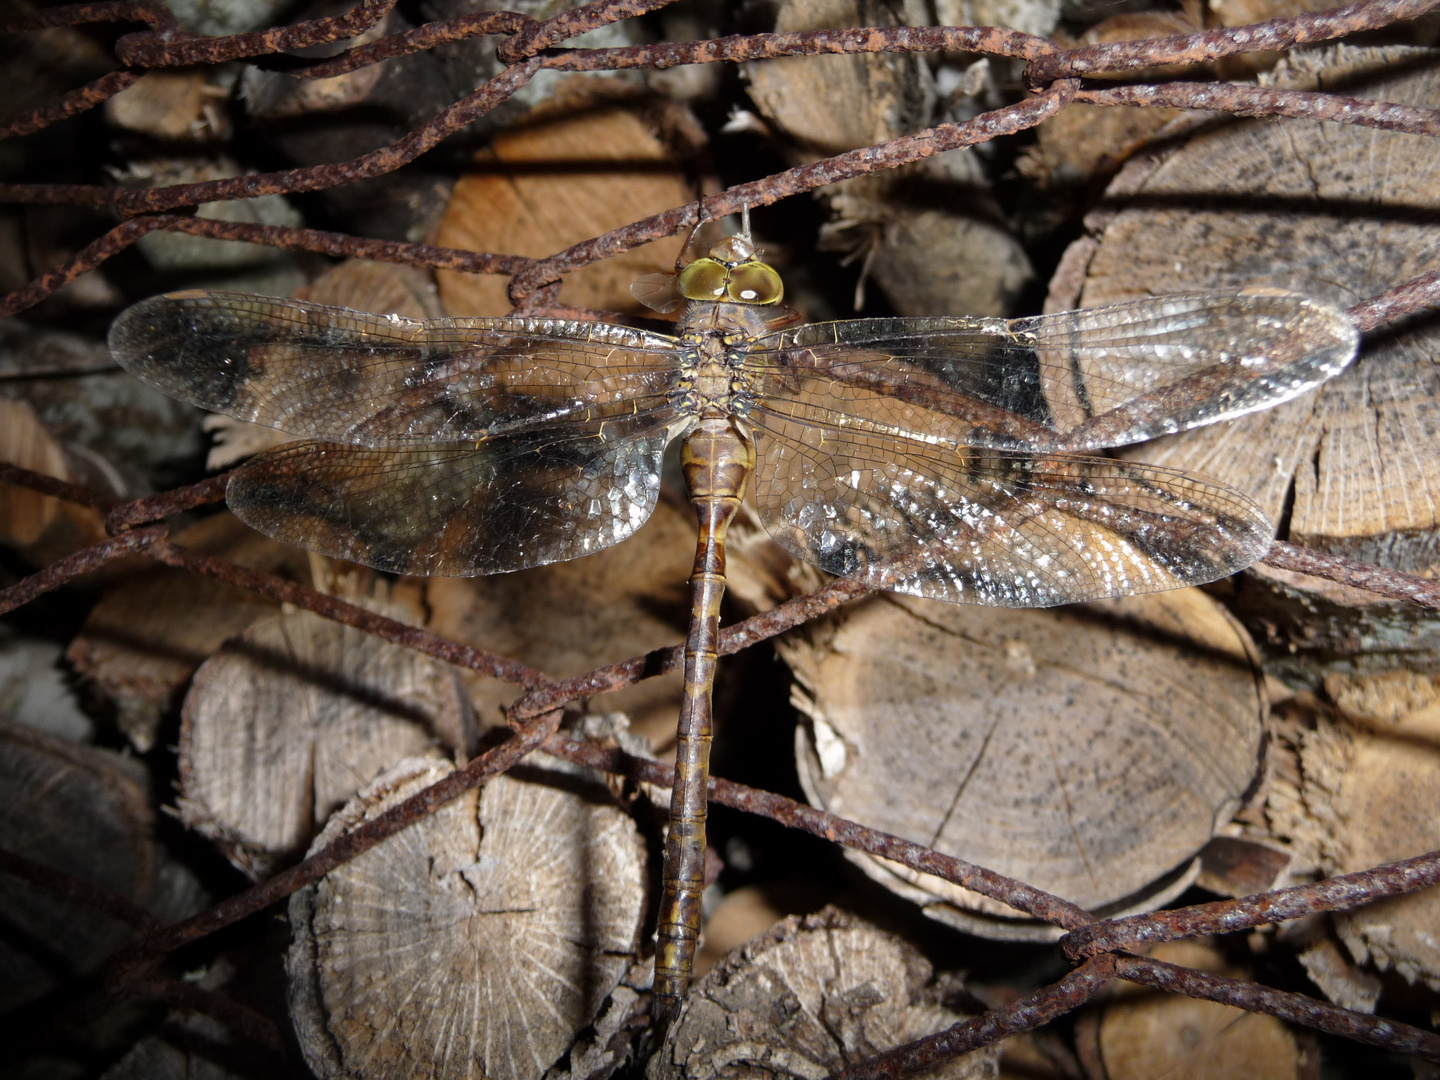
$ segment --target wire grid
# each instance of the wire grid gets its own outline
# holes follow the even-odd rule
[[[568,272],[720,216],[1033,127],[1072,103],[1173,107],[1333,121],[1427,136],[1440,134],[1440,111],[1313,93],[1200,82],[1088,86],[1085,74],[1187,64],[1323,41],[1435,11],[1440,0],[1380,0],[1248,26],[1070,49],[1011,29],[962,27],[896,27],[765,34],[609,49],[557,49],[569,37],[665,6],[670,0],[599,0],[540,23],[512,12],[467,14],[385,37],[308,67],[281,57],[289,75],[318,79],[476,35],[503,34],[501,73],[402,139],[351,161],[137,191],[80,184],[0,184],[0,202],[107,206],[128,217],[68,260],[0,300],[0,317],[26,310],[151,232],[167,231],[429,268],[512,275],[510,298],[522,314],[558,313],[557,282]],[[199,203],[320,190],[395,171],[505,101],[540,71],[626,70],[804,55],[941,50],[1020,59],[1031,94],[1016,104],[787,170],[657,214],[540,259],[362,238],[338,232],[205,220],[185,212]],[[672,769],[557,735],[562,706],[680,666],[679,645],[559,681],[520,663],[392,620],[292,582],[175,546],[158,520],[170,513],[223,499],[225,476],[125,504],[80,486],[0,463],[0,480],[101,509],[111,538],[60,560],[0,592],[1,614],[115,559],[136,553],[285,602],[436,658],[516,684],[527,692],[509,709],[510,737],[462,768],[303,861],[191,918],[169,926],[95,886],[0,849],[0,872],[128,921],[140,936],[109,959],[80,1013],[94,1017],[124,997],[149,997],[208,1013],[255,1042],[278,1049],[283,1041],[270,1020],[227,998],[164,975],[157,968],[170,953],[264,909],[539,749],[638,781],[669,786]],[[1130,951],[1163,941],[1232,932],[1320,912],[1340,911],[1440,883],[1440,852],[1307,885],[1231,900],[1104,921],[1043,890],[782,797],[713,778],[710,799],[937,876],[1064,928],[1064,953],[1078,965],[1065,977],[1015,1002],[844,1070],[847,1080],[909,1075],[1063,1016],[1096,996],[1114,978],[1221,1003],[1440,1063],[1440,1035],[1296,994],[1131,955]],[[180,30],[168,10],[133,0],[53,7],[0,23],[3,35],[94,22],[140,22],[150,29],[120,38],[114,51],[124,67],[0,127],[0,138],[27,134],[94,107],[134,83],[145,70],[266,56],[354,37],[382,19],[397,0],[365,0],[345,15],[229,37],[203,39]],[[1440,611],[1440,582],[1276,542],[1264,561]],[[865,594],[855,582],[837,581],[722,631],[720,653],[729,654],[790,629]],[[1440,302],[1439,269],[1352,307],[1351,315],[1364,331]]]

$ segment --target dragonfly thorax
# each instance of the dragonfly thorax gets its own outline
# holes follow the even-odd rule
[[[753,398],[743,366],[744,344],[762,333],[766,324],[763,318],[745,318],[747,311],[739,304],[694,304],[693,308],[702,310],[689,313],[681,340],[686,346],[675,385],[677,406],[686,416],[711,418],[723,416],[744,417]],[[689,326],[695,315],[698,326]],[[748,314],[757,314],[752,307]]]

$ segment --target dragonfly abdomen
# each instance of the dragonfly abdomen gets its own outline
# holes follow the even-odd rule
[[[674,1018],[689,979],[700,930],[700,898],[704,883],[709,749],[713,738],[712,695],[716,664],[720,605],[725,585],[725,538],[756,460],[753,442],[733,417],[701,418],[682,445],[682,467],[700,526],[696,557],[691,579],[692,611],[684,663],[685,684],[677,740],[676,770],[665,851],[662,897],[658,915],[655,981],[655,1012],[664,1022]]]

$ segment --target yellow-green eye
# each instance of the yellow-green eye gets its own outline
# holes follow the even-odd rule
[[[730,272],[726,294],[731,301],[749,304],[766,305],[779,303],[783,297],[783,283],[777,271],[767,264],[759,262],[747,262],[733,268]]]
[[[722,263],[710,258],[700,258],[691,263],[682,270],[679,276],[678,285],[681,295],[690,301],[719,301],[725,297],[727,280],[731,273]]]

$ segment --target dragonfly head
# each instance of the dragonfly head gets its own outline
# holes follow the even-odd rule
[[[707,255],[694,260],[681,271],[678,281],[679,291],[685,299],[697,301],[726,302],[756,305],[776,305],[784,298],[783,282],[775,269],[757,258],[757,248],[744,234],[726,238],[711,247]]]

